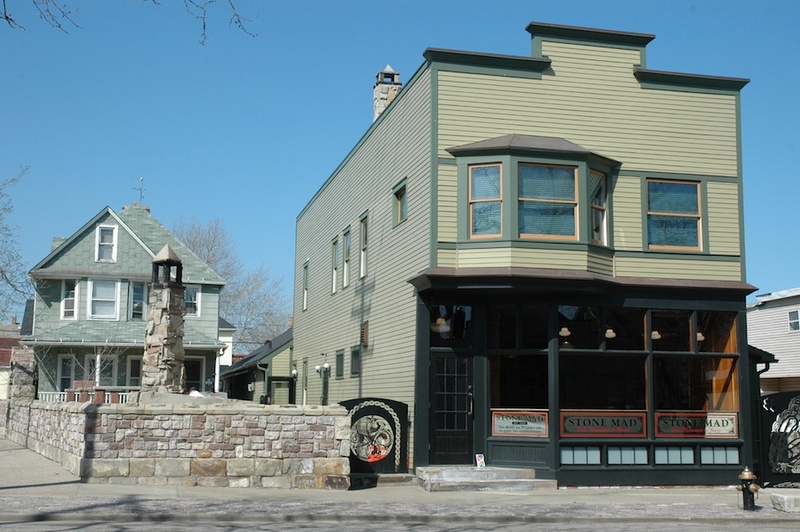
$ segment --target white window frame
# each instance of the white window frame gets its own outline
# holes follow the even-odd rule
[[[61,304],[60,308],[62,320],[77,320],[79,305],[79,283],[77,279],[64,279],[61,283]],[[67,295],[66,282],[73,282],[73,295],[72,300],[73,304],[71,317],[66,315],[66,302],[67,300],[66,293]]]
[[[590,183],[594,182],[595,178],[599,180],[596,186],[590,191],[592,195],[590,199],[591,221],[592,226],[591,239],[593,243],[603,245],[608,245],[608,231],[607,227],[608,223],[607,208],[608,197],[607,192],[607,177],[605,173],[590,168]],[[599,219],[599,223],[595,222]],[[594,201],[599,198],[599,201]]]
[[[147,318],[147,313],[149,298],[148,283],[145,282],[131,281],[129,291],[129,307],[128,318],[131,320],[140,320],[145,321]],[[143,285],[143,305],[141,318],[136,318],[133,316],[134,308],[134,289],[137,284]]]
[[[141,386],[143,363],[143,356],[139,355],[135,355],[127,357],[126,366],[126,386]],[[138,360],[140,363],[140,372],[138,377],[139,381],[139,384],[131,384],[131,377],[132,373],[131,364],[133,360]]]
[[[343,274],[342,287],[345,288],[349,286],[352,238],[349,226],[343,233]]]
[[[331,270],[331,293],[334,294],[337,292],[338,286],[338,273],[339,251],[339,245],[338,238],[334,238],[332,241],[332,245]]]
[[[367,262],[368,258],[368,241],[369,237],[368,233],[369,229],[368,214],[365,214],[360,217],[359,231],[360,253],[359,268],[360,278],[365,278],[368,273],[368,266]]]
[[[308,309],[308,301],[309,279],[309,274],[308,269],[309,265],[307,260],[303,265],[302,276],[302,310],[304,311]]]
[[[111,225],[99,225],[96,230],[95,257],[95,262],[107,262],[114,263],[117,259],[117,240],[118,230],[117,226]],[[101,246],[111,246],[111,259],[100,259],[100,254]],[[101,234],[107,230],[112,230],[112,243],[107,243],[101,242]]]
[[[115,386],[118,378],[118,360],[119,356],[117,354],[87,353],[84,358],[84,374],[85,380],[93,380],[96,386]],[[99,381],[101,376],[99,373],[92,375],[93,371],[91,370],[97,365],[98,361],[102,367],[103,363],[103,360],[110,360],[112,365],[111,368],[111,384],[104,384]]]
[[[191,290],[195,291],[196,294],[195,299],[196,312],[190,314],[187,309],[185,316],[188,317],[192,317],[192,318],[201,316],[201,310],[202,296],[201,285],[186,285],[186,290],[184,294],[185,299],[184,302],[184,309],[187,300],[185,296]]]
[[[87,295],[87,306],[86,311],[88,319],[115,320],[119,320],[120,288],[120,283],[118,280],[98,279],[90,279],[88,284]],[[95,315],[92,311],[92,306],[95,299],[93,295],[95,283],[114,283],[114,290],[115,294],[114,299],[114,311],[113,316],[109,315]],[[108,301],[106,300],[97,299],[100,301]]]
[[[788,312],[788,332],[793,333],[800,332],[800,310],[792,310]]]

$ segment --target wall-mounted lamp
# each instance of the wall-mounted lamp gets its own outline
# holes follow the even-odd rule
[[[315,367],[316,372],[322,376],[325,376],[330,373],[330,365],[327,361],[327,356],[324,352],[320,355],[326,359],[322,365],[317,364]]]
[[[569,337],[571,334],[571,332],[568,327],[564,326],[560,329],[559,334],[559,336],[563,338]]]
[[[651,334],[651,339],[656,340],[662,339],[660,334],[657,330],[653,330]]]
[[[438,317],[435,321],[431,326],[432,331],[438,334],[448,333],[450,331],[450,327],[445,318],[443,317]]]
[[[607,339],[611,339],[616,338],[616,334],[614,330],[612,328],[608,328],[605,333],[605,338]]]
[[[291,376],[292,378],[297,379],[298,375],[297,365],[295,364],[293,364],[291,372]]]
[[[696,337],[698,342],[701,342],[705,340],[705,337],[703,333],[701,332],[697,332]]]

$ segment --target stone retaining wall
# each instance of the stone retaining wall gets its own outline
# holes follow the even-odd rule
[[[269,406],[237,401],[209,404],[128,404],[102,405],[83,403],[46,403],[38,401],[0,402],[0,434],[62,464],[65,468],[89,482],[99,482],[161,485],[348,489],[349,485],[349,414],[340,406]]]

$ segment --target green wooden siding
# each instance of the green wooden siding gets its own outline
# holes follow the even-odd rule
[[[709,182],[707,186],[708,196],[708,210],[707,217],[709,228],[709,251],[713,254],[738,256],[741,252],[742,245],[741,240],[739,209],[740,201],[738,184],[734,182]]]
[[[424,71],[403,92],[390,111],[382,117],[298,217],[295,282],[294,359],[300,361],[308,357],[308,403],[315,404],[320,400],[322,380],[313,367],[326,361],[331,365],[329,403],[357,397],[388,397],[408,403],[413,413],[416,312],[416,295],[408,279],[430,265],[431,203],[431,173],[430,74]],[[359,344],[361,322],[369,321],[369,346],[361,351],[361,379],[350,376],[350,349]],[[408,218],[397,226],[394,222],[392,188],[406,178]],[[359,260],[360,216],[368,213],[368,276],[359,280]],[[349,226],[352,237],[349,287],[342,287],[343,230]],[[332,294],[331,241],[339,238],[339,280],[336,293]],[[345,352],[344,379],[335,379],[335,354],[338,349]],[[305,263],[308,268],[308,308],[302,311],[302,273]],[[298,400],[302,399],[302,374],[298,380]]]
[[[615,257],[616,276],[689,279],[696,280],[743,281],[740,261],[718,260],[713,257],[690,259],[654,257],[643,255],[639,256]]]
[[[640,176],[619,176],[615,181],[612,191],[613,201],[612,213],[614,225],[613,240],[614,248],[618,250],[630,250],[635,251],[642,250],[644,241],[643,222],[643,215],[642,182]]]

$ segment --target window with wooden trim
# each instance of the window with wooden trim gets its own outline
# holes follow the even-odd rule
[[[482,165],[473,165],[469,167],[469,224],[470,238],[481,238],[498,237],[502,235],[502,178],[501,163]]]
[[[350,263],[352,242],[350,229],[349,228],[344,231],[343,238],[343,273],[342,283],[343,289],[349,285],[350,273]]]
[[[77,318],[77,282],[73,279],[62,280],[61,318],[73,320]]]
[[[589,183],[591,195],[592,242],[598,244],[607,245],[607,233],[606,200],[607,196],[606,189],[606,174],[591,169],[589,176]]]
[[[568,239],[577,239],[577,168],[570,166],[559,166],[532,164],[519,164],[519,232],[521,237]]]
[[[344,350],[338,350],[335,355],[335,376],[338,380],[344,377]]]
[[[140,282],[131,282],[130,316],[132,320],[143,320],[145,316],[145,310],[147,306],[147,291],[146,283]]]
[[[655,179],[649,179],[647,183],[647,241],[649,249],[701,250],[701,243],[700,182],[674,181]]]
[[[193,285],[187,285],[185,291],[184,300],[186,316],[200,316],[201,310],[201,291],[199,286]]]
[[[361,349],[359,345],[355,347],[351,348],[350,367],[350,376],[352,377],[359,376],[361,372]]]
[[[90,280],[89,285],[88,318],[107,319],[116,319],[118,316],[118,296],[119,290],[117,281],[99,280]]]
[[[96,249],[95,262],[116,262],[117,226],[98,226],[96,232]]]
[[[366,277],[368,272],[367,263],[368,255],[367,251],[368,245],[368,219],[367,215],[363,215],[360,221],[360,277],[362,278]]]

